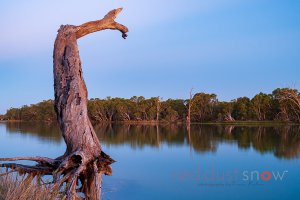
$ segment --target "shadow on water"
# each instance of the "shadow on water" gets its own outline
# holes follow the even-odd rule
[[[175,146],[190,146],[190,149],[198,153],[217,152],[218,146],[223,143],[233,145],[237,145],[240,150],[248,150],[253,149],[258,152],[263,153],[271,153],[278,158],[291,159],[299,157],[300,151],[300,126],[243,126],[221,125],[192,125],[189,132],[185,126],[169,125],[129,125],[101,124],[94,126],[97,134],[102,143],[108,146],[113,145],[127,145],[134,149],[140,149],[146,147],[158,148],[162,145]],[[37,137],[45,141],[58,142],[63,141],[56,124],[13,122],[15,123],[6,123],[6,131],[10,134],[23,134]]]

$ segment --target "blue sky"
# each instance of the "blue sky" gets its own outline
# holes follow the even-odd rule
[[[300,87],[300,1],[290,0],[184,0],[147,0],[92,0],[88,1],[76,0],[57,0],[45,1],[31,0],[23,1],[12,0],[0,2],[0,88],[1,92],[0,101],[0,113],[4,113],[9,108],[38,102],[42,100],[53,98],[52,54],[55,37],[60,24],[71,24],[78,25],[88,21],[102,18],[110,9],[121,7],[125,8],[116,21],[126,24],[130,30],[128,39],[123,40],[117,31],[105,31],[92,34],[79,40],[79,47],[90,98],[95,97],[104,98],[108,96],[129,97],[136,95],[142,95],[146,97],[159,96],[165,98],[187,98],[191,86],[197,92],[203,91],[218,94],[219,100],[229,100],[242,96],[252,97],[260,91],[269,93],[277,87]]]

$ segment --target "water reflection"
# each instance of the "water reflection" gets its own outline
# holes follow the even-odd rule
[[[300,150],[300,126],[276,126],[272,127],[252,126],[227,126],[193,125],[189,132],[184,126],[166,126],[124,125],[120,126],[102,125],[100,126],[96,126],[97,133],[102,142],[108,145],[128,144],[133,148],[142,148],[146,145],[154,147],[159,147],[162,142],[168,145],[189,145],[195,151],[200,153],[207,152],[216,152],[220,143],[226,143],[237,144],[240,149],[244,149],[246,150],[252,148],[261,153],[266,153],[270,152],[279,158],[285,158],[289,159],[298,157]]]
[[[48,123],[36,122],[8,122],[4,123],[6,126],[6,132],[10,133],[11,134],[22,134],[31,136],[36,137],[41,140],[47,142],[51,141],[52,142],[59,143],[63,140],[62,139],[59,128],[57,124]]]
[[[262,153],[271,153],[278,158],[292,159],[298,157],[300,152],[300,126],[230,126],[220,125],[216,126],[208,125],[192,125],[189,131],[184,126],[170,125],[162,125],[158,126],[154,125],[122,125],[103,124],[94,126],[97,134],[103,144],[108,145],[127,145],[134,149],[139,149],[148,146],[159,149],[161,145],[175,146],[190,146],[190,150],[198,153],[213,152],[217,152],[219,144],[224,143],[232,145],[237,145],[240,150],[249,150],[253,148],[256,151]],[[11,134],[19,133],[34,136],[47,141],[61,142],[62,138],[59,132],[58,126],[54,124],[32,123],[6,123],[6,131]]]

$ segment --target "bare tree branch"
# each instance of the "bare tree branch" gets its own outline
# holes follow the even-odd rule
[[[88,22],[76,27],[77,28],[76,33],[76,35],[77,39],[78,39],[88,34],[99,31],[107,29],[118,30],[122,33],[122,36],[125,40],[127,36],[128,29],[127,27],[114,21],[117,16],[122,10],[122,8],[118,8],[109,12],[103,19],[95,21]]]

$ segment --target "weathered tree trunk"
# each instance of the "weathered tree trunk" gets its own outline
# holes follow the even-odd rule
[[[102,151],[99,141],[89,119],[87,111],[87,104],[88,98],[86,86],[83,77],[77,42],[77,39],[94,32],[109,29],[120,30],[125,40],[128,28],[114,21],[118,14],[123,9],[116,9],[108,13],[103,19],[86,23],[79,26],[67,25],[62,25],[58,32],[54,47],[53,63],[54,67],[55,108],[62,135],[66,143],[67,148],[64,155],[55,159],[36,157],[4,158],[0,159],[1,161],[31,160],[40,163],[35,166],[28,166],[12,163],[0,164],[0,167],[10,168],[23,174],[29,173],[28,177],[46,175],[53,175],[53,190],[61,188],[64,183],[67,183],[66,187],[66,198],[70,200],[80,199],[77,194],[78,191],[84,193],[87,200],[99,200],[101,192],[101,174],[111,175],[112,171],[109,165],[114,162],[111,158]],[[81,183],[81,189],[75,189],[79,184],[79,179]]]
[[[62,134],[67,146],[67,149],[64,155],[69,155],[76,152],[79,152],[83,155],[77,155],[82,157],[80,162],[87,162],[101,153],[101,147],[90,121],[88,117],[87,108],[87,90],[83,78],[77,43],[76,32],[76,27],[74,26],[67,25],[60,28],[55,42],[54,53],[53,60],[54,58],[54,79],[55,101],[55,109]]]

